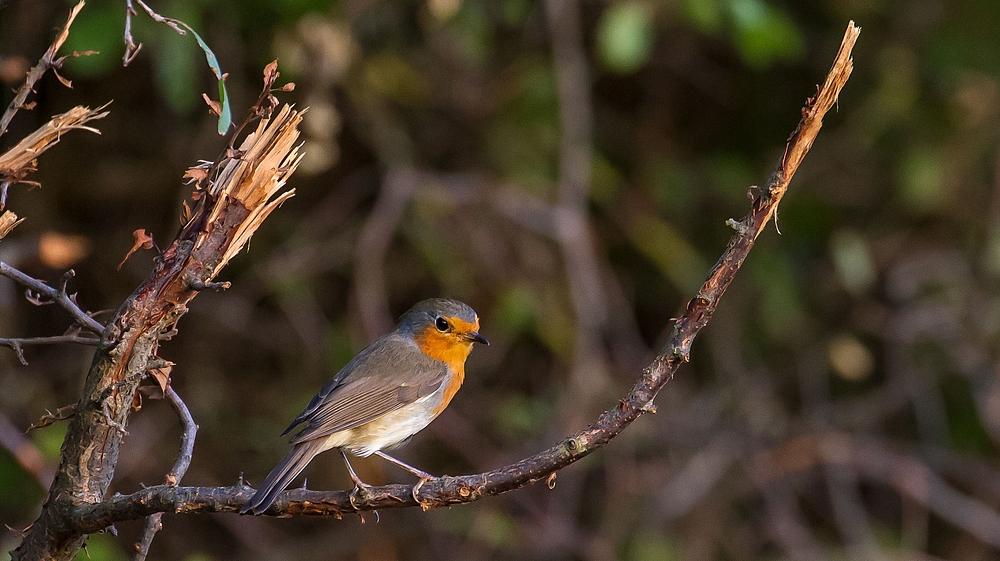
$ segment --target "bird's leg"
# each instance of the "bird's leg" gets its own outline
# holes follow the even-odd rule
[[[436,479],[433,475],[418,469],[388,455],[381,451],[375,451],[374,454],[410,472],[419,478],[418,483],[414,485],[411,491],[411,495],[424,511],[429,510],[431,507],[423,502],[418,496],[419,489],[428,481]]]
[[[416,476],[423,481],[435,479],[435,476],[416,468],[390,456],[379,450],[376,450],[374,454],[408,471]]]
[[[362,481],[357,475],[353,469],[345,452],[341,449],[342,456],[349,471],[350,476],[355,485],[354,489],[350,494],[348,498],[357,511],[358,508],[355,502],[356,496],[361,492],[365,492],[372,487],[371,486]]]

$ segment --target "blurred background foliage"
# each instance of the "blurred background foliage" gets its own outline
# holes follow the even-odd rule
[[[799,109],[825,75],[849,18],[863,27],[853,76],[779,211],[780,236],[767,229],[682,371],[658,397],[659,415],[640,419],[609,447],[560,473],[554,491],[539,485],[472,505],[422,513],[414,509],[340,521],[168,515],[151,551],[151,559],[213,560],[238,559],[992,559],[1000,553],[1000,385],[996,368],[1000,319],[1000,184],[996,167],[1000,85],[1000,4],[992,0],[652,0],[553,2],[521,0],[154,0],[151,7],[196,29],[220,59],[237,119],[257,95],[262,67],[274,57],[296,90],[280,97],[310,109],[303,126],[307,157],[293,179],[297,194],[258,232],[250,249],[222,273],[233,289],[199,296],[160,356],[177,363],[172,379],[201,428],[186,485],[257,484],[287,449],[278,433],[330,376],[416,300],[439,295],[458,297],[474,306],[493,345],[474,351],[465,387],[447,411],[398,455],[429,472],[459,474],[494,468],[546,447],[616,404],[668,335],[671,319],[694,293],[731,233],[724,222],[747,212],[747,189],[766,180],[799,116]],[[10,207],[28,220],[0,245],[0,259],[52,281],[72,266],[81,305],[92,310],[115,308],[149,272],[151,253],[139,254],[115,271],[137,228],[147,228],[163,247],[178,228],[184,170],[224,148],[199,94],[217,92],[198,44],[139,14],[133,35],[146,46],[128,69],[121,66],[124,1],[89,0],[63,49],[102,52],[65,63],[72,91],[49,75],[37,86],[37,108],[20,113],[0,145],[7,148],[58,111],[115,100],[98,136],[74,132],[40,160],[40,191],[14,187]],[[45,412],[76,401],[91,349],[56,347],[28,349],[26,368],[7,350],[0,354],[0,521],[16,529],[34,519],[57,461],[63,425],[17,436]],[[0,71],[4,105],[66,17],[69,2],[0,0]],[[131,422],[112,492],[160,482],[176,455],[178,425],[166,403],[148,400]],[[0,282],[0,335],[60,334],[69,321],[58,309],[32,307],[10,282]],[[124,559],[141,527],[138,522],[89,540],[90,560]],[[312,488],[346,488],[350,483],[338,457],[319,457],[306,473]],[[360,460],[360,476],[373,483],[409,481],[411,477],[378,460]],[[18,541],[9,531],[0,538],[1,557]]]

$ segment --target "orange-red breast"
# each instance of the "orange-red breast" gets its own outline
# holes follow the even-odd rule
[[[253,497],[241,508],[241,513],[263,513],[317,454],[333,448],[341,451],[355,486],[366,486],[356,475],[347,458],[346,453],[364,457],[374,454],[384,458],[425,480],[434,477],[381,452],[400,444],[425,427],[445,409],[463,382],[465,362],[475,342],[490,344],[478,332],[480,319],[469,306],[456,300],[437,298],[419,302],[403,315],[394,330],[363,349],[326,384],[283,434],[287,434],[303,422],[307,425],[291,439],[293,447],[287,457],[272,470]]]

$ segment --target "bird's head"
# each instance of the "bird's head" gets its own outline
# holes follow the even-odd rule
[[[400,328],[410,334],[415,342],[426,355],[451,364],[465,361],[474,343],[489,344],[488,340],[479,334],[480,323],[478,316],[472,308],[456,299],[434,298],[419,302],[400,317]]]

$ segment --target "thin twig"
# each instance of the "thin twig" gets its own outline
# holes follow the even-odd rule
[[[186,31],[180,27],[178,20],[162,16],[153,10],[142,0],[134,0],[147,14],[151,18],[158,23],[164,24],[170,27],[180,35],[186,35]]]
[[[125,45],[125,51],[123,55],[123,66],[127,67],[134,59],[142,48],[143,44],[135,42],[132,33],[132,17],[138,14],[134,5],[136,3],[155,21],[169,26],[180,35],[186,35],[186,31],[180,27],[179,22],[175,19],[162,16],[153,10],[141,0],[126,0],[126,14],[123,38]]]
[[[67,311],[78,325],[90,332],[100,335],[104,332],[104,326],[79,307],[75,300],[75,295],[69,295],[66,291],[66,283],[76,274],[71,270],[66,272],[61,280],[59,289],[54,288],[39,280],[29,276],[5,263],[0,262],[0,276],[5,276],[30,289],[25,297],[37,305],[55,303]],[[32,291],[38,295],[48,299],[43,300],[31,294]]]
[[[132,35],[132,17],[137,14],[133,4],[133,0],[126,0],[126,16],[124,30],[124,35],[123,39],[125,44],[125,51],[123,57],[123,66],[127,67],[131,63],[142,47],[142,43],[136,44]]]
[[[40,337],[20,338],[0,338],[0,346],[5,346],[9,347],[15,351],[21,364],[27,366],[28,364],[23,354],[23,347],[37,345],[62,344],[75,344],[95,346],[99,343],[99,338],[91,336],[84,336],[77,334],[65,334],[67,335]]]
[[[181,438],[179,454],[171,471],[166,475],[165,485],[177,486],[185,474],[192,459],[195,440],[198,427],[185,403],[170,385],[164,391],[164,397],[169,400],[180,420],[183,431]],[[132,561],[145,561],[152,541],[156,534],[162,527],[162,512],[158,512],[149,516],[140,539],[135,545],[136,552]]]
[[[67,21],[53,42],[36,65],[29,72],[25,82],[17,92],[14,98],[0,119],[0,137],[4,134],[17,111],[21,108],[26,106],[25,102],[29,93],[33,91],[34,84],[50,69],[55,69],[60,67],[65,58],[56,58],[57,53],[68,37],[70,28],[75,18],[86,3],[82,0],[71,10]]]
[[[348,491],[314,491],[298,488],[283,492],[268,511],[268,515],[312,515],[341,517],[344,513],[411,507],[446,506],[472,502],[484,497],[498,495],[540,481],[607,444],[644,413],[656,411],[652,401],[682,364],[688,362],[692,343],[714,314],[719,301],[745,260],[757,237],[771,219],[796,170],[815,140],[825,115],[835,103],[853,68],[850,53],[861,31],[851,21],[837,56],[825,82],[803,108],[801,121],[790,137],[780,163],[763,188],[755,191],[750,212],[740,221],[730,221],[736,232],[696,297],[689,302],[684,314],[674,322],[673,332],[661,354],[645,369],[629,394],[586,429],[537,454],[510,465],[480,474],[432,479],[421,486],[418,499],[409,485],[390,485],[366,489],[364,497],[352,497]],[[165,486],[152,487],[81,507],[77,510],[76,531],[86,533],[98,531],[116,522],[144,517],[157,512],[237,512],[253,494],[253,490],[241,483],[235,486],[206,488]]]

